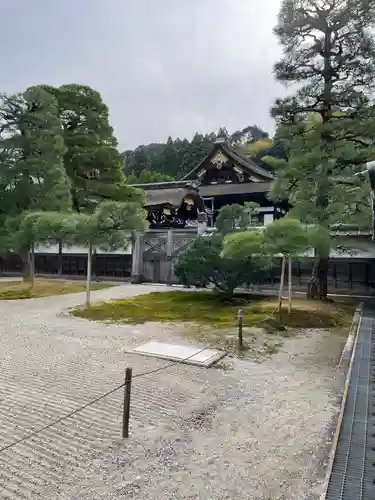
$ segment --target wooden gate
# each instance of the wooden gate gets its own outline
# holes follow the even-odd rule
[[[132,279],[133,283],[147,282],[171,284],[176,282],[173,270],[175,262],[180,254],[194,241],[197,236],[197,228],[187,229],[150,230],[144,234],[137,234],[133,249],[133,256]]]

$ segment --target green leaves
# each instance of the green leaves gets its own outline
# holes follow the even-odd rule
[[[260,282],[264,277],[269,268],[270,261],[261,258],[259,246],[253,248],[255,254],[238,255],[234,258],[227,256],[223,247],[223,238],[219,235],[197,238],[187,250],[180,258],[174,270],[176,276],[181,283],[188,285],[201,285],[210,283],[229,296],[233,295],[235,288],[243,285],[248,286],[252,286]],[[257,233],[242,233],[245,234],[258,234]]]
[[[121,249],[126,248],[132,235],[133,231],[142,231],[146,229],[146,211],[137,203],[130,202],[126,203],[119,203],[112,201],[108,201],[100,204],[92,215],[82,214],[76,214],[77,226],[75,240],[78,244],[91,245],[107,250]]]
[[[220,210],[216,225],[219,232],[211,236],[204,236],[197,238],[184,254],[180,258],[174,270],[176,277],[184,284],[192,285],[206,283],[211,283],[217,288],[229,295],[233,295],[234,289],[242,285],[251,286],[263,280],[273,261],[264,249],[264,240],[262,231],[250,230],[240,233],[251,226],[251,219],[258,205],[254,203],[249,203],[244,206],[238,205],[224,206]]]
[[[303,226],[299,221],[287,216],[267,225],[263,233],[264,244],[267,251],[276,254],[281,254],[287,256],[295,256],[307,250],[311,243],[311,235],[308,229]]]
[[[276,102],[272,112],[280,121],[292,124],[301,119],[305,119],[308,112],[320,113],[324,122],[330,120],[334,113],[345,111],[346,116],[359,117],[365,110],[372,100],[371,91],[375,85],[375,45],[371,30],[375,23],[375,0],[366,0],[333,2],[325,0],[318,5],[307,0],[283,0],[278,19],[278,23],[274,31],[283,47],[283,57],[274,67],[275,76],[280,82],[297,84],[295,95]]]
[[[3,95],[0,104],[0,117],[1,127],[0,144],[1,156],[0,183],[4,190],[0,193],[2,209],[7,214],[15,216],[24,211],[39,209],[50,210],[65,210],[71,207],[70,184],[62,160],[64,146],[56,101],[52,96],[39,88],[33,87],[28,89],[22,94],[10,96]]]
[[[248,231],[232,233],[225,237],[221,254],[222,258],[226,259],[229,261],[244,261],[250,256],[257,255],[259,259],[262,259],[267,253],[265,245],[263,231],[254,230],[252,231]]]
[[[35,247],[39,244],[55,244],[57,240],[64,240],[65,245],[72,244],[77,230],[78,222],[76,214],[69,212],[30,211],[32,212],[25,212],[16,217],[7,219],[6,230],[7,236],[5,246],[7,250],[12,250],[17,252],[22,256],[28,253],[31,247]]]
[[[368,147],[356,147],[353,143],[340,138],[326,142],[326,134],[333,134],[336,129],[338,137],[343,134],[341,128],[345,123],[336,122],[323,124],[318,124],[312,129],[299,129],[291,128],[289,132],[288,145],[289,157],[287,162],[276,171],[277,177],[271,189],[270,194],[271,199],[278,200],[287,198],[294,209],[290,212],[304,223],[321,226],[327,229],[334,224],[343,224],[356,223],[362,228],[371,227],[371,213],[369,200],[370,192],[369,182],[364,182],[353,176],[358,169],[353,162],[361,163],[364,155],[371,155],[372,150]]]
[[[268,138],[269,134],[255,125],[251,125],[236,131],[230,135],[223,129],[215,133],[202,134],[196,133],[191,141],[179,138],[175,139],[169,137],[166,144],[151,144],[139,146],[133,150],[123,152],[126,176],[128,184],[156,182],[161,182],[176,179],[180,179],[198,165],[212,149],[214,143],[219,136],[224,136],[229,144],[239,149],[246,155],[250,154],[254,157],[256,162],[260,161],[260,157],[271,150],[276,156],[279,152]]]
[[[125,185],[120,156],[116,148],[117,144],[108,121],[108,109],[103,103],[99,93],[85,86],[73,85],[56,88],[46,86],[29,88],[23,93],[12,96],[2,96],[0,107],[0,251],[13,250],[26,259],[31,249],[41,243],[61,242],[99,245],[108,249],[126,247],[133,230],[145,230],[146,214],[142,207],[145,202],[145,192]],[[72,201],[77,212],[85,210],[93,215],[85,215],[72,212]]]
[[[259,205],[250,201],[244,205],[235,204],[223,206],[220,211],[216,220],[216,227],[221,235],[227,235],[239,229],[245,230],[250,226],[254,224],[254,216]]]
[[[117,149],[117,141],[109,122],[109,110],[102,100],[100,93],[85,85],[72,84],[57,87],[42,87],[57,99],[59,115],[63,129],[63,135],[66,149],[63,160],[71,185],[74,211],[92,213],[101,201],[111,199],[118,201],[141,200],[142,196],[125,185],[125,179],[123,171],[123,157]]]
[[[223,246],[222,257],[233,260],[242,260],[252,255],[257,255],[264,263],[275,255],[295,256],[304,252],[311,246],[313,240],[317,239],[318,232],[314,229],[308,229],[302,225],[299,221],[287,216],[265,226],[264,231],[254,230],[250,230],[242,232],[235,232],[225,237]]]
[[[146,204],[146,195],[143,190],[120,184],[102,182],[93,180],[93,181],[86,181],[87,191],[91,193],[93,197],[91,201],[93,206],[97,200],[113,200],[119,202],[131,202],[138,203],[142,206]]]

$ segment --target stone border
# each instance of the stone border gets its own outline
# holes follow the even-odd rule
[[[324,487],[323,492],[320,497],[320,500],[326,500],[326,496],[334,462],[338,441],[340,434],[344,411],[345,409],[352,368],[353,362],[355,354],[359,328],[361,323],[363,312],[363,303],[360,303],[357,307],[353,317],[347,341],[342,352],[340,359],[336,368],[337,372],[344,364],[348,365],[348,369],[345,381],[344,390],[339,414],[330,452],[325,478],[323,483]]]

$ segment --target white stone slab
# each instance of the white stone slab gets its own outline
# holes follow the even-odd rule
[[[150,342],[140,346],[130,351],[136,354],[155,357],[199,366],[207,367],[207,368],[211,366],[220,359],[225,356],[225,352],[213,349],[194,346],[168,344],[157,342]]]

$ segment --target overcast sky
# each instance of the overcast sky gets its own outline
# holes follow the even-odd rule
[[[79,83],[87,84],[100,91],[110,110],[112,123],[122,149],[133,148],[137,145],[163,141],[170,135],[190,138],[195,131],[209,132],[225,126],[232,131],[254,123],[271,132],[274,124],[269,115],[269,109],[275,97],[282,94],[283,89],[273,81],[272,68],[280,53],[276,40],[272,33],[281,0],[66,0],[59,2],[52,0],[0,0],[1,29],[0,34],[1,58],[0,91],[20,91],[31,85],[46,83],[50,84]]]

